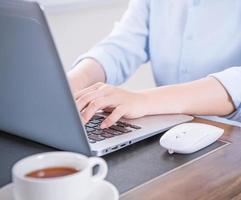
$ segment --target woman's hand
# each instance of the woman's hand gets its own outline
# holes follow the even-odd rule
[[[78,109],[82,112],[82,116],[85,123],[87,123],[94,115],[97,111],[102,110],[112,113],[101,123],[101,128],[108,128],[116,122],[122,117],[132,119],[141,117],[146,115],[148,106],[146,97],[145,93],[141,92],[133,92],[122,89],[118,87],[111,86],[103,83],[97,83],[77,93],[75,97]]]
[[[208,77],[199,80],[181,84],[160,87],[139,92],[133,92],[129,91],[102,83],[95,84],[81,91],[76,94],[76,100],[78,108],[82,113],[83,119],[86,123],[93,117],[96,112],[100,110],[111,111],[111,113],[102,123],[101,128],[106,128],[112,125],[122,117],[127,118],[138,118],[146,115],[167,114],[179,114],[202,115],[216,115],[221,116],[229,114],[236,110],[231,98],[225,89],[219,81],[212,77]]]

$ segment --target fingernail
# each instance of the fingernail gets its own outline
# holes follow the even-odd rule
[[[107,124],[106,123],[102,123],[101,125],[101,129],[103,129],[107,128]]]

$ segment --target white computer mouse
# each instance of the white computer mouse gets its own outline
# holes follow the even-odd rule
[[[160,140],[160,145],[165,148],[167,149],[170,154],[175,153],[188,154],[193,153],[204,148],[218,140],[221,137],[224,132],[224,130],[220,128],[213,126],[205,124],[199,123],[185,123],[180,125],[179,125],[172,128],[163,135]]]

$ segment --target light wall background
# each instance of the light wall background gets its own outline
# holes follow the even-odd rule
[[[45,8],[45,12],[54,38],[61,58],[65,68],[67,71],[71,69],[73,63],[79,55],[84,53],[108,35],[114,26],[114,23],[118,21],[127,8],[129,0],[124,0],[94,1],[88,0],[90,1],[62,5],[60,4],[55,6]],[[129,79],[123,87],[130,89],[140,89],[153,87],[154,83],[149,65],[143,65],[133,77]]]

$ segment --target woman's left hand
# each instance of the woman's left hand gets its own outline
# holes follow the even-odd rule
[[[134,92],[123,89],[113,86],[102,83],[97,83],[77,93],[75,97],[78,109],[82,112],[82,116],[85,123],[86,123],[94,116],[97,111],[102,110],[112,113],[101,123],[101,128],[107,128],[115,123],[122,117],[130,119],[142,117],[147,115],[147,111],[148,107],[147,99],[145,93],[141,92]]]

